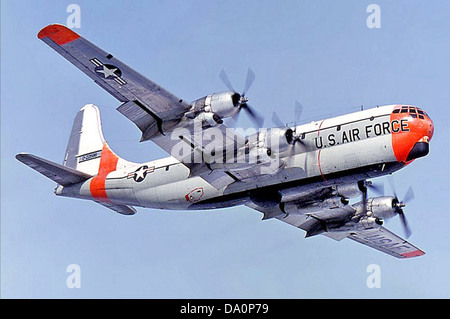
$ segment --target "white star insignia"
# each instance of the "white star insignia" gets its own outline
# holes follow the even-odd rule
[[[145,178],[145,174],[147,170],[145,167],[140,167],[135,173],[135,179],[138,180],[143,179]]]
[[[108,69],[107,66],[103,65],[102,64],[103,70],[100,69],[96,72],[103,73],[105,78],[109,78],[107,77],[112,76],[116,77],[118,76],[114,73],[117,71],[117,68],[112,69]]]

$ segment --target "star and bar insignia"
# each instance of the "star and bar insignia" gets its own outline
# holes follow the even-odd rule
[[[132,178],[137,182],[141,182],[144,180],[148,173],[152,173],[153,172],[155,168],[154,166],[150,167],[146,166],[148,165],[144,165],[140,167],[135,171],[128,174],[127,179]]]
[[[94,58],[89,61],[95,65],[95,66],[94,70],[96,74],[105,79],[113,79],[120,85],[125,85],[127,82],[121,78],[122,74],[121,70],[117,67],[113,65],[109,64],[104,64],[99,60],[96,58]]]

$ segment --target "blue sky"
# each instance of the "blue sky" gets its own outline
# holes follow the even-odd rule
[[[95,1],[1,1],[1,297],[6,298],[450,298],[450,264],[448,203],[449,113],[450,2],[446,1],[375,1],[381,7],[381,29],[369,29],[366,24],[368,1]],[[256,79],[248,94],[252,106],[265,116],[268,126],[274,109],[285,122],[292,120],[295,99],[304,105],[304,122],[356,111],[360,107],[397,103],[413,104],[424,108],[434,120],[435,131],[430,154],[394,175],[399,195],[404,194],[411,185],[417,197],[405,210],[413,232],[410,241],[427,252],[425,256],[408,260],[399,260],[348,240],[339,243],[322,236],[304,239],[304,232],[276,220],[261,221],[261,215],[249,208],[239,207],[215,211],[191,212],[139,209],[133,218],[117,215],[92,202],[56,197],[53,193],[54,183],[19,163],[13,155],[25,151],[58,162],[62,161],[73,118],[84,104],[93,103],[100,107],[105,137],[114,151],[127,160],[141,162],[166,156],[164,152],[149,142],[139,144],[139,130],[115,110],[119,103],[36,37],[41,28],[52,23],[67,23],[67,5],[77,3],[81,10],[81,28],[76,31],[184,100],[194,100],[207,94],[225,90],[217,74],[225,68],[235,87],[242,88],[248,66],[256,73]],[[77,263],[81,270],[81,288],[68,289],[66,266]],[[381,272],[381,288],[368,288],[366,284],[369,264],[379,264]],[[387,228],[402,234],[398,219],[386,223]],[[252,125],[243,114],[238,123],[244,127]]]

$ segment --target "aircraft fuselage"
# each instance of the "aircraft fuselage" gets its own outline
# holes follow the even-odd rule
[[[232,206],[248,202],[276,198],[270,195],[281,191],[290,200],[303,190],[338,184],[350,184],[362,180],[389,174],[409,164],[416,158],[424,156],[428,153],[428,144],[433,135],[433,123],[426,113],[417,107],[398,105],[388,105],[297,126],[295,130],[299,135],[299,142],[295,143],[293,151],[289,150],[276,154],[278,163],[282,163],[282,168],[275,173],[250,182],[238,181],[222,189],[217,189],[199,176],[190,177],[190,168],[171,157],[139,164],[121,165],[109,148],[103,150],[98,175],[82,183],[66,187],[60,186],[54,191],[58,195],[90,199],[99,201],[153,208],[181,210],[190,209],[205,209]]]

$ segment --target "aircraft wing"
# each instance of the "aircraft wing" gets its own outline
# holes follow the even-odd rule
[[[117,110],[133,122],[142,132],[141,141],[150,140],[156,144],[178,160],[187,165],[191,170],[191,175],[195,174],[200,176],[217,188],[222,188],[234,182],[261,176],[258,166],[232,173],[226,170],[207,169],[205,162],[202,157],[205,150],[202,146],[197,146],[193,139],[199,132],[204,136],[212,135],[214,140],[207,146],[220,150],[227,150],[233,152],[239,146],[243,146],[246,141],[244,137],[236,133],[223,124],[218,124],[212,127],[202,128],[196,128],[193,120],[185,117],[185,114],[192,106],[140,74],[125,64],[65,26],[57,24],[53,24],[43,28],[38,34],[38,37],[92,79],[96,83],[122,103]],[[178,152],[178,146],[187,146],[188,152]]]
[[[408,258],[420,256],[426,253],[415,246],[385,228],[380,226],[376,228],[350,232],[347,237],[353,240],[398,258]]]
[[[274,218],[306,231],[306,238],[320,234],[338,241],[347,238],[370,247],[397,258],[409,258],[424,255],[424,252],[404,239],[381,226],[369,228],[358,228],[350,229],[348,226],[351,219],[355,213],[355,209],[350,205],[334,208],[330,207],[309,213],[303,214],[286,214],[277,206],[263,208],[251,203],[245,205],[264,213],[263,219]]]
[[[147,132],[147,136],[161,131],[163,121],[179,120],[190,107],[189,104],[140,74],[108,53],[104,51],[65,26],[57,24],[53,24],[44,28],[38,33],[38,37],[92,79],[96,83],[124,104],[117,109],[135,123],[143,132]]]

